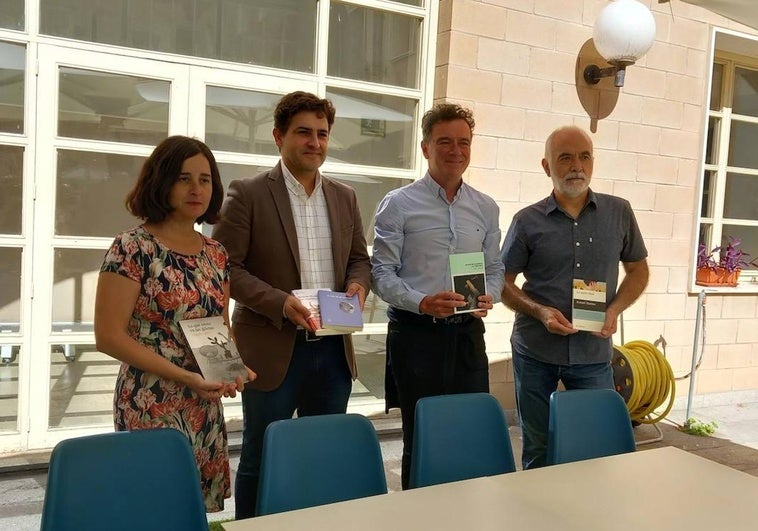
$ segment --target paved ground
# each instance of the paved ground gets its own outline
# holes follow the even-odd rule
[[[640,450],[662,446],[675,446],[758,477],[758,390],[745,392],[694,397],[691,416],[705,422],[716,421],[719,427],[713,437],[697,437],[680,432],[673,423],[683,423],[686,403],[679,399],[669,417],[671,421],[658,423],[663,433],[662,441],[638,446]],[[46,481],[46,453],[0,458],[0,528],[4,531],[30,531],[39,529],[40,519]],[[402,445],[395,420],[377,419],[389,490],[400,490],[400,458]],[[234,504],[233,499],[227,500],[225,511],[209,515],[210,520],[233,518]],[[635,429],[638,443],[656,435],[653,427],[644,425]],[[519,429],[513,425],[510,429],[513,447],[518,464],[521,446]],[[232,468],[234,473],[238,460],[238,451],[232,451]],[[239,442],[232,439],[233,448]]]

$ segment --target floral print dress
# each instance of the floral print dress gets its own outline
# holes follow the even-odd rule
[[[176,364],[190,371],[200,372],[192,352],[185,343],[178,324],[179,320],[221,315],[224,307],[224,285],[229,279],[228,257],[223,245],[203,235],[203,248],[198,255],[184,255],[166,248],[141,226],[117,235],[105,257],[101,271],[119,274],[140,283],[140,292],[127,328],[131,337]],[[117,431],[170,427],[183,432],[189,439],[198,467],[207,512],[221,511],[224,506],[224,498],[231,496],[227,438],[221,399],[205,400],[188,387],[176,381],[167,380],[122,363],[117,379],[114,400],[114,424]]]

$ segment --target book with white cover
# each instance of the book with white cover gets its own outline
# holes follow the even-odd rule
[[[200,318],[178,321],[185,338],[194,355],[203,376],[207,381],[230,383],[235,381],[237,377],[241,376],[244,382],[248,382],[248,373],[226,325],[222,316]]]
[[[323,289],[294,289],[291,293],[299,299],[302,304],[310,311],[310,315],[307,320],[313,329],[316,336],[339,335],[344,334],[344,332],[332,329],[323,328],[321,318],[318,296],[318,291],[331,291]]]
[[[601,331],[605,321],[606,299],[606,283],[592,280],[574,279],[573,284],[572,317],[572,324],[575,329],[584,331],[597,332]]]

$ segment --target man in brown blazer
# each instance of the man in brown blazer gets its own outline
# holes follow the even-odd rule
[[[356,370],[351,335],[314,337],[307,319],[309,312],[290,292],[302,288],[326,288],[358,295],[362,306],[370,286],[370,264],[355,192],[349,187],[323,177],[318,170],[326,158],[330,131],[334,121],[335,109],[329,101],[304,92],[295,92],[282,97],[275,110],[273,134],[282,159],[272,170],[252,178],[231,182],[221,213],[221,221],[214,226],[213,237],[225,246],[230,256],[231,276],[231,295],[237,303],[232,317],[232,327],[238,348],[246,364],[258,374],[257,380],[247,384],[242,396],[244,426],[242,448],[235,486],[236,519],[255,516],[263,437],[266,427],[273,421],[292,417],[295,411],[302,416],[345,412]]]

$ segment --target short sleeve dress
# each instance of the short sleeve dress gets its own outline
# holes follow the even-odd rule
[[[190,348],[185,344],[178,324],[179,320],[221,315],[224,307],[224,285],[229,279],[228,257],[223,245],[203,235],[203,249],[196,255],[184,255],[168,249],[143,228],[143,226],[118,234],[105,256],[101,271],[116,273],[140,283],[140,292],[128,325],[128,332],[130,336],[175,364],[193,372],[200,372]],[[192,446],[199,470],[207,512],[221,511],[224,506],[224,498],[231,496],[227,437],[221,401],[201,399],[193,390],[175,381],[166,380],[122,362],[117,379],[114,398],[114,424],[117,431],[171,427],[183,432]]]

